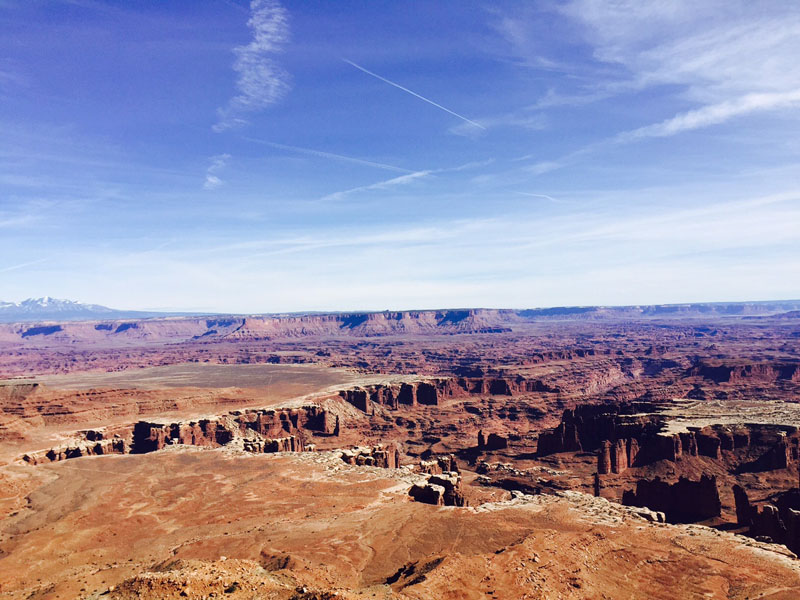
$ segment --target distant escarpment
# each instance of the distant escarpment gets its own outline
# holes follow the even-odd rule
[[[65,343],[81,343],[125,345],[146,341],[150,343],[228,340],[265,340],[313,337],[355,337],[364,338],[395,335],[428,335],[489,334],[510,332],[512,325],[526,321],[513,310],[470,309],[458,310],[263,316],[185,317],[157,318],[120,321],[88,321],[84,322],[0,324],[0,342],[45,345],[57,345]]]
[[[800,382],[800,362],[784,362],[742,363],[715,361],[700,361],[688,371],[690,376],[699,376],[717,383],[739,383],[747,381],[770,382],[781,380]]]
[[[702,318],[706,319],[735,316],[771,315],[799,309],[800,302],[766,302],[604,307],[564,307],[520,310],[502,309],[462,309],[312,314],[190,316],[156,316],[145,313],[126,313],[110,310],[81,312],[85,321],[76,320],[67,312],[28,312],[16,323],[0,317],[0,342],[23,345],[54,346],[69,343],[131,345],[146,341],[150,343],[209,342],[224,340],[272,340],[315,337],[350,337],[363,338],[398,335],[436,335],[508,333],[527,323],[557,320],[582,320],[601,321],[625,319],[637,320]]]
[[[564,411],[561,422],[556,428],[540,433],[537,451],[539,457],[562,452],[597,452],[597,470],[598,474],[621,473],[630,467],[643,466],[660,460],[677,461],[686,456],[704,456],[723,461],[737,472],[751,472],[784,469],[796,463],[800,454],[800,434],[796,427],[788,426],[753,424],[732,426],[720,425],[701,427],[688,427],[686,432],[666,433],[667,418],[656,412],[658,405],[646,403],[629,403],[615,406],[607,405],[584,405]]]

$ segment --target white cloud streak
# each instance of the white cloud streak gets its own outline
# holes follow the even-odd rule
[[[543,110],[552,107],[589,102],[624,93],[657,93],[662,100],[672,96],[683,107],[691,105],[667,118],[629,130],[591,144],[559,158],[541,161],[529,167],[529,171],[538,175],[572,164],[579,158],[619,143],[630,143],[649,138],[663,138],[728,122],[736,118],[794,107],[800,104],[800,71],[795,67],[800,53],[800,4],[784,2],[751,2],[747,0],[708,0],[699,4],[690,0],[614,0],[569,0],[555,9],[578,29],[575,34],[592,47],[593,68],[592,87],[577,95],[563,95],[552,89],[530,109]],[[522,52],[534,53],[548,50],[536,44],[538,20],[536,11],[515,18],[505,17],[514,27],[502,30],[508,41]],[[571,66],[575,74],[586,69],[586,63],[576,63]]]
[[[622,132],[613,137],[586,146],[555,160],[540,161],[527,167],[527,171],[537,176],[570,166],[581,158],[616,145],[632,143],[649,138],[666,138],[686,132],[722,124],[734,118],[754,113],[793,107],[800,104],[800,89],[786,92],[774,93],[755,93],[681,113],[661,122]],[[526,160],[531,156],[524,156],[517,160]]]
[[[407,88],[397,83],[383,77],[347,59],[341,59],[346,63],[363,72],[375,78],[399,89],[438,108],[443,111],[448,113],[458,118],[474,127],[485,129],[485,127],[479,123],[455,112]]]
[[[224,183],[218,175],[218,174],[227,164],[231,157],[231,154],[221,154],[211,157],[211,165],[207,168],[206,175],[203,187],[207,190],[215,189]]]
[[[599,99],[621,92],[645,93],[658,87],[659,96],[673,92],[684,106],[687,102],[700,106],[676,113],[666,119],[622,132],[608,138],[594,142],[558,158],[542,160],[526,168],[528,172],[539,175],[569,166],[586,156],[619,144],[631,143],[650,138],[664,138],[729,122],[733,119],[795,107],[800,104],[800,71],[795,67],[800,51],[800,7],[792,3],[772,4],[766,12],[760,4],[738,0],[710,0],[701,5],[685,0],[658,2],[638,0],[618,0],[612,3],[600,0],[571,0],[560,9],[562,14],[583,27],[585,38],[594,48],[594,57],[600,63],[624,67],[623,74],[611,79],[601,79],[595,92],[585,95],[589,99]],[[535,107],[542,108],[561,104],[561,97],[552,91]],[[676,91],[665,92],[663,86],[672,86]]]
[[[628,137],[662,137],[721,123],[736,117],[756,112],[774,110],[797,103],[800,92],[800,73],[795,65],[800,54],[800,7],[794,3],[756,3],[743,0],[710,0],[700,4],[687,0],[660,2],[636,0],[618,0],[612,3],[600,0],[573,0],[563,7],[564,14],[583,25],[587,39],[594,46],[594,55],[600,61],[625,67],[630,79],[616,82],[618,90],[636,90],[665,85],[682,86],[684,98],[701,106],[654,125],[638,129]]]
[[[270,56],[281,51],[289,37],[288,13],[276,0],[252,0],[250,4],[252,14],[247,24],[252,31],[253,39],[249,44],[233,49],[236,56],[233,68],[238,75],[236,84],[239,94],[231,99],[227,106],[218,110],[219,121],[213,126],[213,131],[220,132],[247,124],[246,115],[260,110],[280,100],[290,90],[289,75]]]
[[[707,105],[697,109],[681,113],[665,121],[623,133],[618,136],[618,141],[630,141],[650,137],[665,137],[675,135],[683,132],[706,127],[723,123],[732,118],[756,112],[787,108],[800,103],[800,89],[794,91],[775,93],[754,93],[716,104]]]
[[[466,137],[476,138],[484,134],[487,130],[502,127],[512,127],[530,130],[531,131],[547,129],[547,118],[542,113],[532,114],[509,113],[479,119],[482,125],[480,128],[469,122],[460,123],[450,128],[449,133]]]

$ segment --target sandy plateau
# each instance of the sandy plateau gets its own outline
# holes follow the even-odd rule
[[[359,599],[732,598],[800,598],[800,319],[785,307],[717,305],[667,311],[649,307],[623,310],[501,311],[474,310],[277,317],[154,319],[120,322],[0,325],[0,597],[12,599],[223,598],[301,600]]]

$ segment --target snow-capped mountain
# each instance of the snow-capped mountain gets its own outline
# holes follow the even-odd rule
[[[82,303],[69,300],[57,299],[48,297],[31,298],[18,302],[8,302],[0,301],[0,322],[55,321],[75,321],[84,320],[140,318],[159,316],[164,316],[166,313],[155,313],[136,311],[121,311],[99,305]]]

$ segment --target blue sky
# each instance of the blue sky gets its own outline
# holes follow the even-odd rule
[[[47,295],[134,309],[176,309],[242,312],[426,308],[471,306],[518,307],[800,298],[800,4],[781,1],[641,1],[493,2],[151,1],[125,2],[0,0],[0,300]]]

